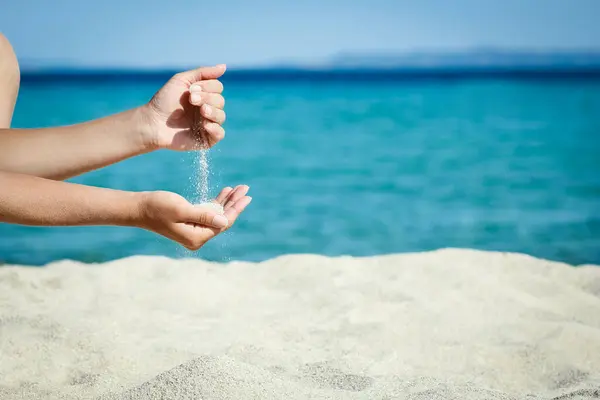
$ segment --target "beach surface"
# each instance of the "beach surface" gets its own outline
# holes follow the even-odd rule
[[[159,257],[135,257],[94,265],[62,260],[44,267],[0,266],[0,399],[100,399],[105,400],[170,399],[221,400],[274,399],[577,399],[600,398],[600,268],[592,265],[575,267],[516,254],[447,249],[432,252],[359,258],[288,255],[260,263],[236,262],[220,264],[193,259],[178,260]]]

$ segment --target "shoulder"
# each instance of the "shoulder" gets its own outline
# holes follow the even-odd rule
[[[17,59],[13,48],[10,42],[6,36],[0,32],[0,65],[4,64],[10,68],[18,67]]]
[[[4,51],[8,50],[13,51],[12,47],[8,39],[4,34],[0,32],[0,51]]]
[[[1,54],[3,59],[8,55],[13,56],[11,57],[16,58],[14,50],[10,42],[6,36],[0,32],[0,56]]]

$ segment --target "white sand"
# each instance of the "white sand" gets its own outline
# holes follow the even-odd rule
[[[576,268],[519,255],[457,250],[444,250],[429,253],[386,256],[360,259],[347,257],[287,256],[259,264],[235,262],[224,266],[195,260],[174,260],[157,257],[137,257],[91,266],[68,261],[59,262],[41,269],[11,266],[0,268],[0,399],[98,398],[103,399],[201,399],[205,400],[292,399],[579,399],[600,397],[600,268],[589,266]]]
[[[217,212],[217,213],[222,214],[224,213],[224,209],[222,205],[218,203],[212,202],[203,202],[205,203],[194,204],[195,207],[203,207],[212,209]]]

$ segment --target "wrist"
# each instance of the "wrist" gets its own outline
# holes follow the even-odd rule
[[[120,195],[117,201],[118,206],[112,209],[116,211],[113,215],[113,225],[136,227],[140,227],[143,225],[144,213],[143,211],[145,202],[145,192],[119,192]]]
[[[161,148],[156,127],[156,123],[155,112],[148,103],[133,110],[135,123],[135,131],[139,138],[141,146],[144,152],[149,152],[157,150]]]

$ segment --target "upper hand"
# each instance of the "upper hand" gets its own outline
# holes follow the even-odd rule
[[[211,208],[195,206],[179,195],[171,192],[146,192],[142,201],[140,227],[155,232],[179,243],[191,250],[198,250],[209,240],[231,227],[239,215],[251,203],[251,197],[247,196],[248,186],[242,185],[233,189],[229,187],[223,189],[214,201],[222,205],[224,209],[224,215],[219,214]]]
[[[148,104],[143,107],[147,126],[146,140],[149,147],[157,149],[164,148],[176,150],[192,150],[211,147],[224,138],[225,132],[222,125],[225,120],[225,114],[223,110],[225,102],[222,95],[223,85],[218,79],[223,75],[226,68],[224,64],[212,67],[204,67],[176,74],[156,93]]]

